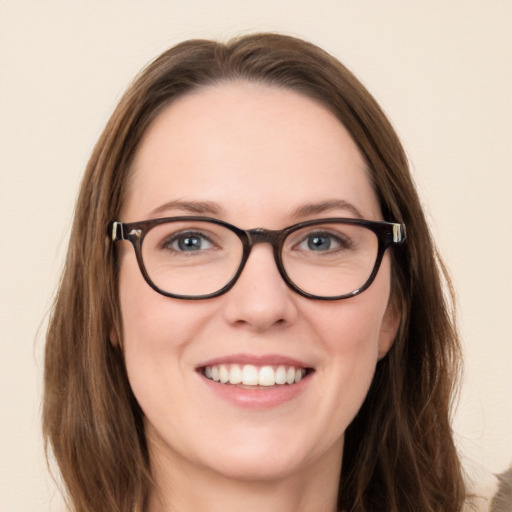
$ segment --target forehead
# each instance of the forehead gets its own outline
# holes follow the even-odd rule
[[[301,204],[336,199],[356,201],[367,218],[378,218],[379,212],[364,160],[348,132],[332,113],[317,102],[291,90],[265,85],[243,82],[233,82],[207,87],[186,95],[173,102],[156,118],[143,137],[132,165],[132,177],[123,210],[126,220],[138,220],[150,216],[155,208],[171,201],[212,201],[218,203],[228,214],[238,218],[241,212],[264,209],[284,215]]]

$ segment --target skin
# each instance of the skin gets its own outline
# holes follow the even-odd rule
[[[256,245],[238,282],[228,293],[210,300],[188,301],[166,298],[150,288],[139,271],[132,246],[127,242],[120,244],[120,300],[123,328],[122,345],[131,386],[143,411],[152,465],[158,487],[151,496],[149,511],[196,510],[335,511],[344,432],[362,404],[371,382],[377,361],[387,353],[396,333],[398,318],[389,305],[391,263],[387,254],[372,286],[361,295],[342,301],[317,301],[303,298],[288,288],[278,273],[269,244]],[[286,89],[241,82],[210,86],[180,98],[165,109],[148,129],[136,154],[130,186],[119,220],[126,222],[179,215],[200,214],[216,217],[246,229],[257,227],[279,229],[311,218],[359,216],[349,208],[337,207],[305,216],[293,213],[301,205],[339,199],[352,203],[364,219],[383,219],[362,156],[346,130],[330,112],[312,100]],[[210,390],[196,368],[202,361],[241,353],[250,355],[279,354],[304,361],[315,370],[298,396],[276,408],[243,408],[223,400]],[[216,212],[195,212],[177,206],[155,212],[160,206],[176,200],[216,202]],[[122,342],[112,335],[112,343]]]

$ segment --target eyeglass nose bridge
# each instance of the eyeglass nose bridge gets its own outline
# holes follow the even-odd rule
[[[249,245],[251,246],[262,243],[269,243],[275,250],[283,237],[283,232],[278,230],[270,230],[263,228],[254,228],[246,231],[249,241]]]

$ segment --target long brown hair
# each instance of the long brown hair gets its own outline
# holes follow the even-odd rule
[[[108,223],[118,217],[129,175],[131,162],[143,134],[162,109],[179,96],[207,85],[235,80],[247,80],[291,89],[318,101],[335,114],[351,134],[367,162],[385,219],[407,225],[408,241],[392,253],[392,301],[401,312],[401,324],[394,345],[386,357],[378,363],[376,374],[364,405],[346,432],[338,508],[353,512],[459,511],[466,494],[450,426],[451,401],[459,369],[460,350],[453,315],[451,286],[435,249],[408,167],[407,159],[395,132],[373,97],[341,63],[314,45],[291,37],[267,33],[240,37],[225,44],[203,40],[191,40],[171,48],[149,65],[135,80],[118,105],[95,148],[86,169],[78,199],[65,268],[54,306],[47,334],[43,423],[45,438],[58,463],[68,492],[70,507],[78,512],[126,512],[144,508],[152,482],[141,411],[129,387],[122,352],[109,341],[113,331],[121,336],[115,255],[106,233]]]

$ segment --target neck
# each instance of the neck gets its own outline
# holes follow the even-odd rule
[[[315,462],[297,472],[270,479],[253,479],[221,474],[208,468],[194,466],[185,460],[166,460],[160,457],[153,457],[153,470],[157,487],[150,495],[148,512],[185,512],[203,510],[210,512],[240,511],[251,512],[336,512],[337,502],[342,446],[326,456],[331,460],[324,459]]]

